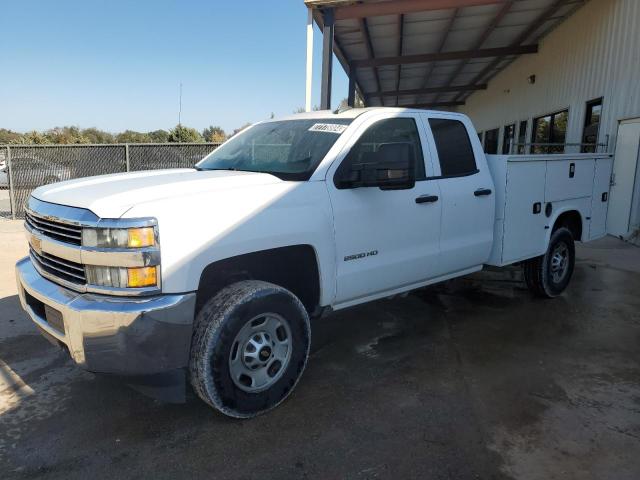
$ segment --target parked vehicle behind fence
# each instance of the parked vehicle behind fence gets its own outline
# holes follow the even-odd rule
[[[485,156],[470,119],[461,114],[397,108],[370,108],[335,113],[320,111],[257,124],[236,136],[203,159],[196,167],[109,175],[75,180],[35,189],[28,201],[25,225],[31,252],[16,265],[21,304],[46,337],[64,348],[78,365],[93,372],[135,376],[152,375],[183,391],[186,378],[203,401],[232,417],[250,417],[273,409],[293,391],[307,363],[311,335],[310,318],[372,300],[388,297],[493,266],[522,265],[527,285],[536,296],[551,298],[562,294],[570,282],[575,262],[574,241],[589,241],[604,235],[612,158],[607,154]]]
[[[5,160],[0,160],[0,189],[8,189],[9,185],[8,183],[8,179],[7,164]]]

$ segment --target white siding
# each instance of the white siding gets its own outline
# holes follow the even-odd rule
[[[531,137],[531,118],[569,108],[567,143],[580,143],[587,101],[603,96],[603,106],[599,141],[603,142],[609,134],[609,152],[614,148],[618,121],[627,118],[640,117],[640,0],[591,0],[541,41],[539,53],[520,57],[489,82],[489,89],[472,94],[460,111],[469,115],[480,132],[500,126],[500,146],[505,125],[528,119],[527,142]],[[530,75],[536,75],[536,84],[529,84],[527,80]]]

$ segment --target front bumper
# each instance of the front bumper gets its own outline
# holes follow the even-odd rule
[[[75,362],[88,371],[121,375],[145,375],[165,372],[188,366],[188,362],[195,307],[195,293],[177,294],[129,298],[75,292],[44,278],[37,271],[27,256],[16,264],[16,275],[21,305],[48,338],[66,347]]]

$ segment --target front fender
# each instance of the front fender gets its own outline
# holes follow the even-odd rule
[[[240,189],[201,193],[179,198],[170,198],[138,205],[127,212],[126,217],[152,216],[158,219],[161,261],[162,288],[164,293],[196,291],[202,272],[209,264],[225,259],[253,252],[293,245],[307,244],[312,246],[316,252],[320,277],[320,305],[330,304],[335,294],[335,253],[332,217],[328,195],[323,182],[281,182],[276,184],[255,186],[250,189]]]

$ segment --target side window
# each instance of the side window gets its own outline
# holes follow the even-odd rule
[[[535,154],[550,153],[564,153],[568,119],[568,110],[558,112],[533,119],[532,138],[533,147],[531,152]]]
[[[367,129],[354,145],[342,162],[336,173],[336,178],[342,178],[352,164],[370,163],[372,159],[381,157],[370,154],[378,152],[381,146],[392,144],[409,144],[410,154],[414,156],[416,168],[415,176],[416,181],[425,180],[426,176],[422,148],[416,123],[413,118],[391,118],[378,121]]]
[[[502,154],[512,154],[513,143],[515,139],[515,131],[516,125],[512,124],[504,127],[503,137]]]
[[[583,131],[582,144],[583,142],[582,151],[584,153],[595,153],[597,150],[598,145],[597,145],[600,122],[602,110],[602,98],[588,102],[586,106],[586,113]]]
[[[518,137],[517,146],[517,154],[526,154],[526,137],[528,120],[524,120],[519,123]]]
[[[473,174],[478,172],[472,147],[467,131],[463,123],[457,120],[440,119],[430,118],[429,122],[434,138],[439,158],[442,176],[459,176]]]
[[[499,130],[497,127],[496,129],[488,130],[485,134],[484,151],[488,154],[498,154],[498,144]]]

